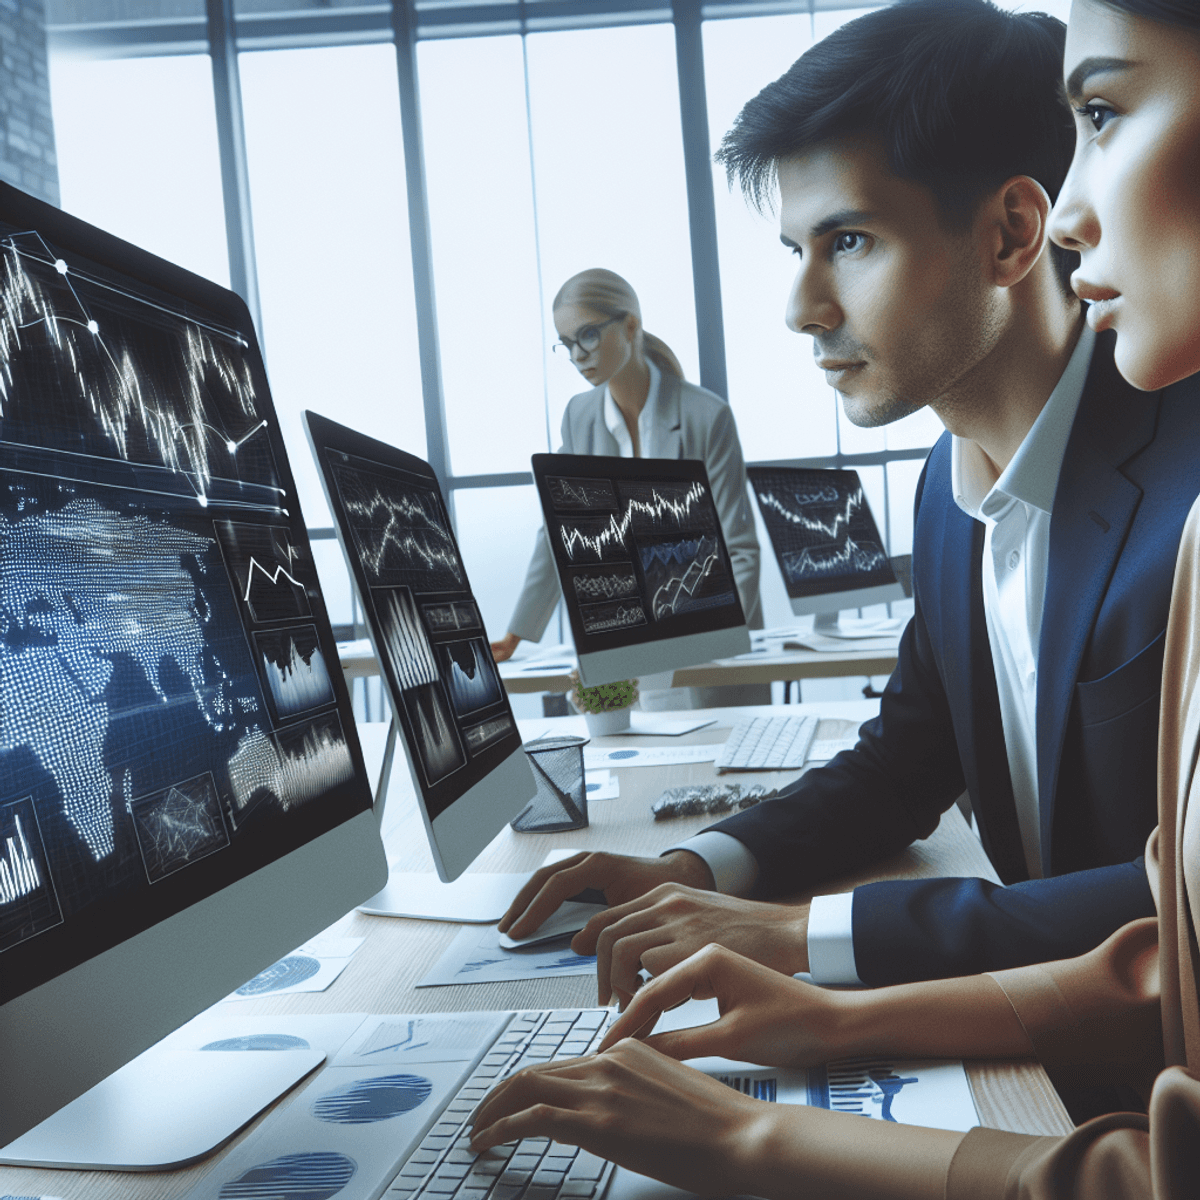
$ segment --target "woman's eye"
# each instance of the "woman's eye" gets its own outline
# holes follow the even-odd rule
[[[1111,108],[1092,102],[1075,108],[1076,113],[1090,123],[1096,132],[1100,132],[1108,123],[1109,119],[1117,115]]]
[[[865,241],[864,234],[849,232],[844,232],[837,235],[834,242],[834,250],[838,252],[852,252],[861,248]]]

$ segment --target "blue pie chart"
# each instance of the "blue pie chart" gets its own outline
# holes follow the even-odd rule
[[[250,1169],[236,1179],[224,1184],[219,1193],[220,1200],[328,1200],[343,1189],[357,1171],[357,1165],[353,1160],[335,1152],[328,1151],[285,1155]]]
[[[431,1095],[432,1085],[428,1079],[410,1074],[395,1074],[360,1080],[320,1096],[313,1104],[313,1114],[320,1120],[341,1124],[368,1124],[389,1119],[413,1110],[422,1104]]]

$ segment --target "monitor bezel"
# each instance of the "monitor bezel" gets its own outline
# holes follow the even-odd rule
[[[345,785],[348,814],[331,827],[147,927],[72,964],[0,1004],[0,1078],[22,1083],[4,1090],[0,1103],[0,1146],[4,1146],[323,928],[382,886],[387,867],[348,693],[341,671],[329,671],[336,707],[353,767],[353,779]],[[8,226],[36,231],[52,246],[176,302],[183,311],[197,308],[243,336],[264,419],[270,421],[275,466],[296,508],[287,521],[296,543],[311,553],[254,325],[245,303],[234,293],[0,182],[0,219]],[[336,646],[314,571],[313,621],[328,658],[336,656]],[[314,872],[325,882],[312,886]]]
[[[445,501],[436,475],[427,461],[310,411],[303,412],[303,422],[333,520],[335,531],[366,620],[367,632],[380,667],[408,767],[437,873],[444,882],[454,881],[505,826],[536,794],[536,784],[523,749],[511,705],[501,680],[501,692],[515,731],[474,757],[472,775],[478,776],[457,796],[433,810],[429,798],[437,793],[425,780],[423,770],[413,751],[400,686],[376,625],[374,606],[369,600],[370,585],[352,541],[334,479],[330,452],[339,452],[417,477],[437,495],[453,538]],[[475,599],[463,564],[465,588]],[[480,614],[480,630],[485,643],[489,640]]]

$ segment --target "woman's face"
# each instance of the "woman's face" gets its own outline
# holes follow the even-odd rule
[[[1076,292],[1089,303],[1088,322],[1097,330],[1111,327],[1117,332],[1116,363],[1123,376],[1140,389],[1155,390],[1200,370],[1200,38],[1170,26],[1117,11],[1096,0],[1073,0],[1066,41],[1064,68],[1069,99],[1076,112],[1077,144],[1072,166],[1053,211],[1049,230],[1056,244],[1081,252],[1081,265],[1071,279]]]
[[[636,319],[630,316],[611,322],[608,317],[588,307],[576,304],[566,304],[553,311],[554,324],[560,338],[569,339],[572,344],[571,359],[579,372],[594,386],[604,384],[628,363],[633,353],[633,338],[629,330],[631,323],[636,330]],[[589,327],[601,327],[599,345],[589,353],[577,344],[581,332]]]

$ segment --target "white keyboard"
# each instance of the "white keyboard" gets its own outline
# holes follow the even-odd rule
[[[754,716],[742,718],[734,726],[715,762],[717,772],[739,770],[788,770],[802,767],[817,731],[817,717],[789,715],[776,717]]]
[[[607,1186],[612,1164],[574,1146],[561,1145],[544,1138],[527,1138],[513,1145],[502,1145],[476,1157],[469,1145],[470,1121],[480,1100],[499,1079],[530,1064],[587,1054],[598,1045],[614,1013],[603,1008],[518,1012],[399,1171],[385,1194],[390,1200],[522,1200],[589,1200]]]

